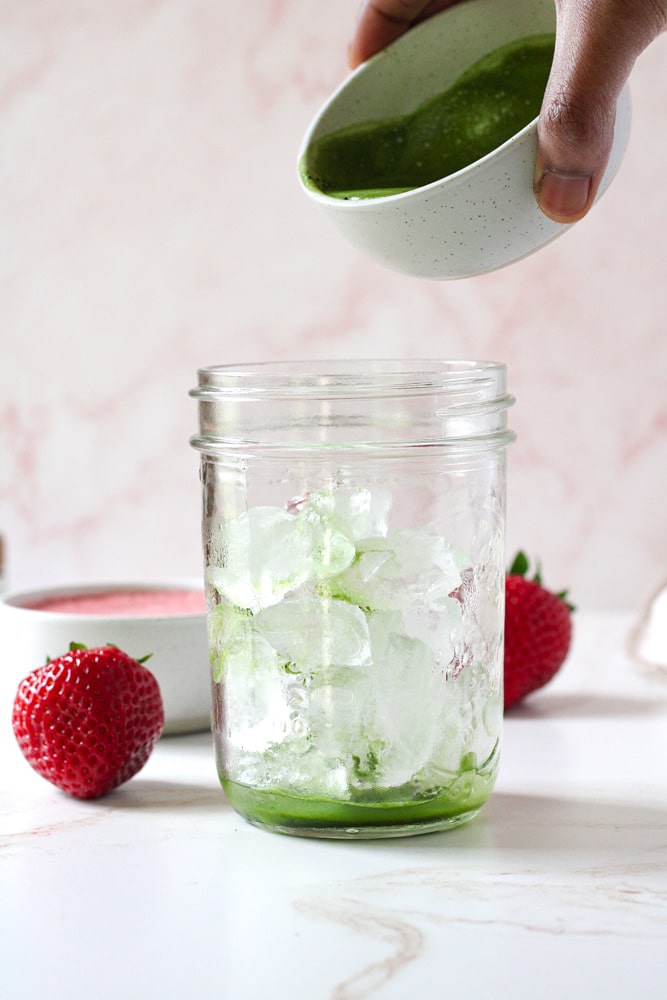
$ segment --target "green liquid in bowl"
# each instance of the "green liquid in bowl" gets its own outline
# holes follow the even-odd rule
[[[445,92],[425,102],[410,114],[377,121],[356,124],[314,140],[304,156],[300,169],[305,182],[332,197],[365,199],[393,195],[432,183],[468,166],[493,151],[524,128],[539,114],[552,62],[555,38],[554,34],[541,34],[510,43],[486,55],[472,66]]]

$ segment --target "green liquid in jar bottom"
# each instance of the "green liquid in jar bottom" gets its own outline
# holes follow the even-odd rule
[[[427,101],[410,114],[385,120],[357,124],[315,140],[305,154],[301,168],[304,181],[330,196],[346,199],[379,197],[396,194],[431,183],[465,167],[493,151],[531,122],[539,113],[552,62],[555,38],[554,34],[541,34],[513,42],[486,55],[471,67],[445,92]]]
[[[298,795],[278,789],[254,789],[221,776],[221,784],[229,802],[238,813],[251,823],[274,831],[309,836],[352,838],[399,836],[430,832],[457,826],[473,818],[485,803],[494,785],[499,761],[498,743],[492,754],[479,769],[463,770],[446,785],[427,794],[405,787],[397,789],[370,789],[366,792],[355,792],[349,800],[336,800]]]

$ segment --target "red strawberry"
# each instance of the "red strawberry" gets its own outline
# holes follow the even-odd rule
[[[570,647],[572,631],[571,613],[573,608],[565,599],[566,593],[556,594],[544,588],[538,572],[533,579],[527,579],[528,561],[523,553],[519,553],[509,571],[506,582],[504,677],[504,705],[507,709],[550,681],[565,660]]]
[[[102,796],[135,775],[146,763],[164,727],[163,703],[157,680],[147,668],[117,648],[110,646],[89,649],[72,643],[68,652],[32,672],[19,685],[13,708],[12,726],[21,750],[29,763],[39,774],[73,796],[84,799]]]

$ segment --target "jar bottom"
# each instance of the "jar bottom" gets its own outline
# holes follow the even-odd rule
[[[477,816],[480,808],[452,817],[418,823],[382,826],[348,827],[297,827],[270,825],[251,818],[246,818],[250,824],[265,831],[299,837],[315,839],[354,840],[365,840],[397,838],[407,837],[451,830],[467,823]]]
[[[345,802],[330,800],[301,798],[281,791],[251,789],[232,781],[223,780],[222,785],[228,800],[235,810],[251,824],[266,831],[309,838],[358,840],[396,838],[449,830],[468,822],[478,814],[489,795],[492,782],[470,785],[464,803],[460,797],[454,803],[450,797],[440,796],[422,801],[402,802]]]

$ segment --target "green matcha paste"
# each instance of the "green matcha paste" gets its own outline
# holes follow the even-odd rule
[[[371,198],[395,194],[431,183],[463,168],[491,152],[529,124],[539,113],[552,62],[555,38],[554,34],[541,34],[510,43],[486,55],[472,66],[446,91],[422,104],[410,114],[351,126],[315,140],[306,152],[301,168],[305,181],[329,196],[341,198]]]

